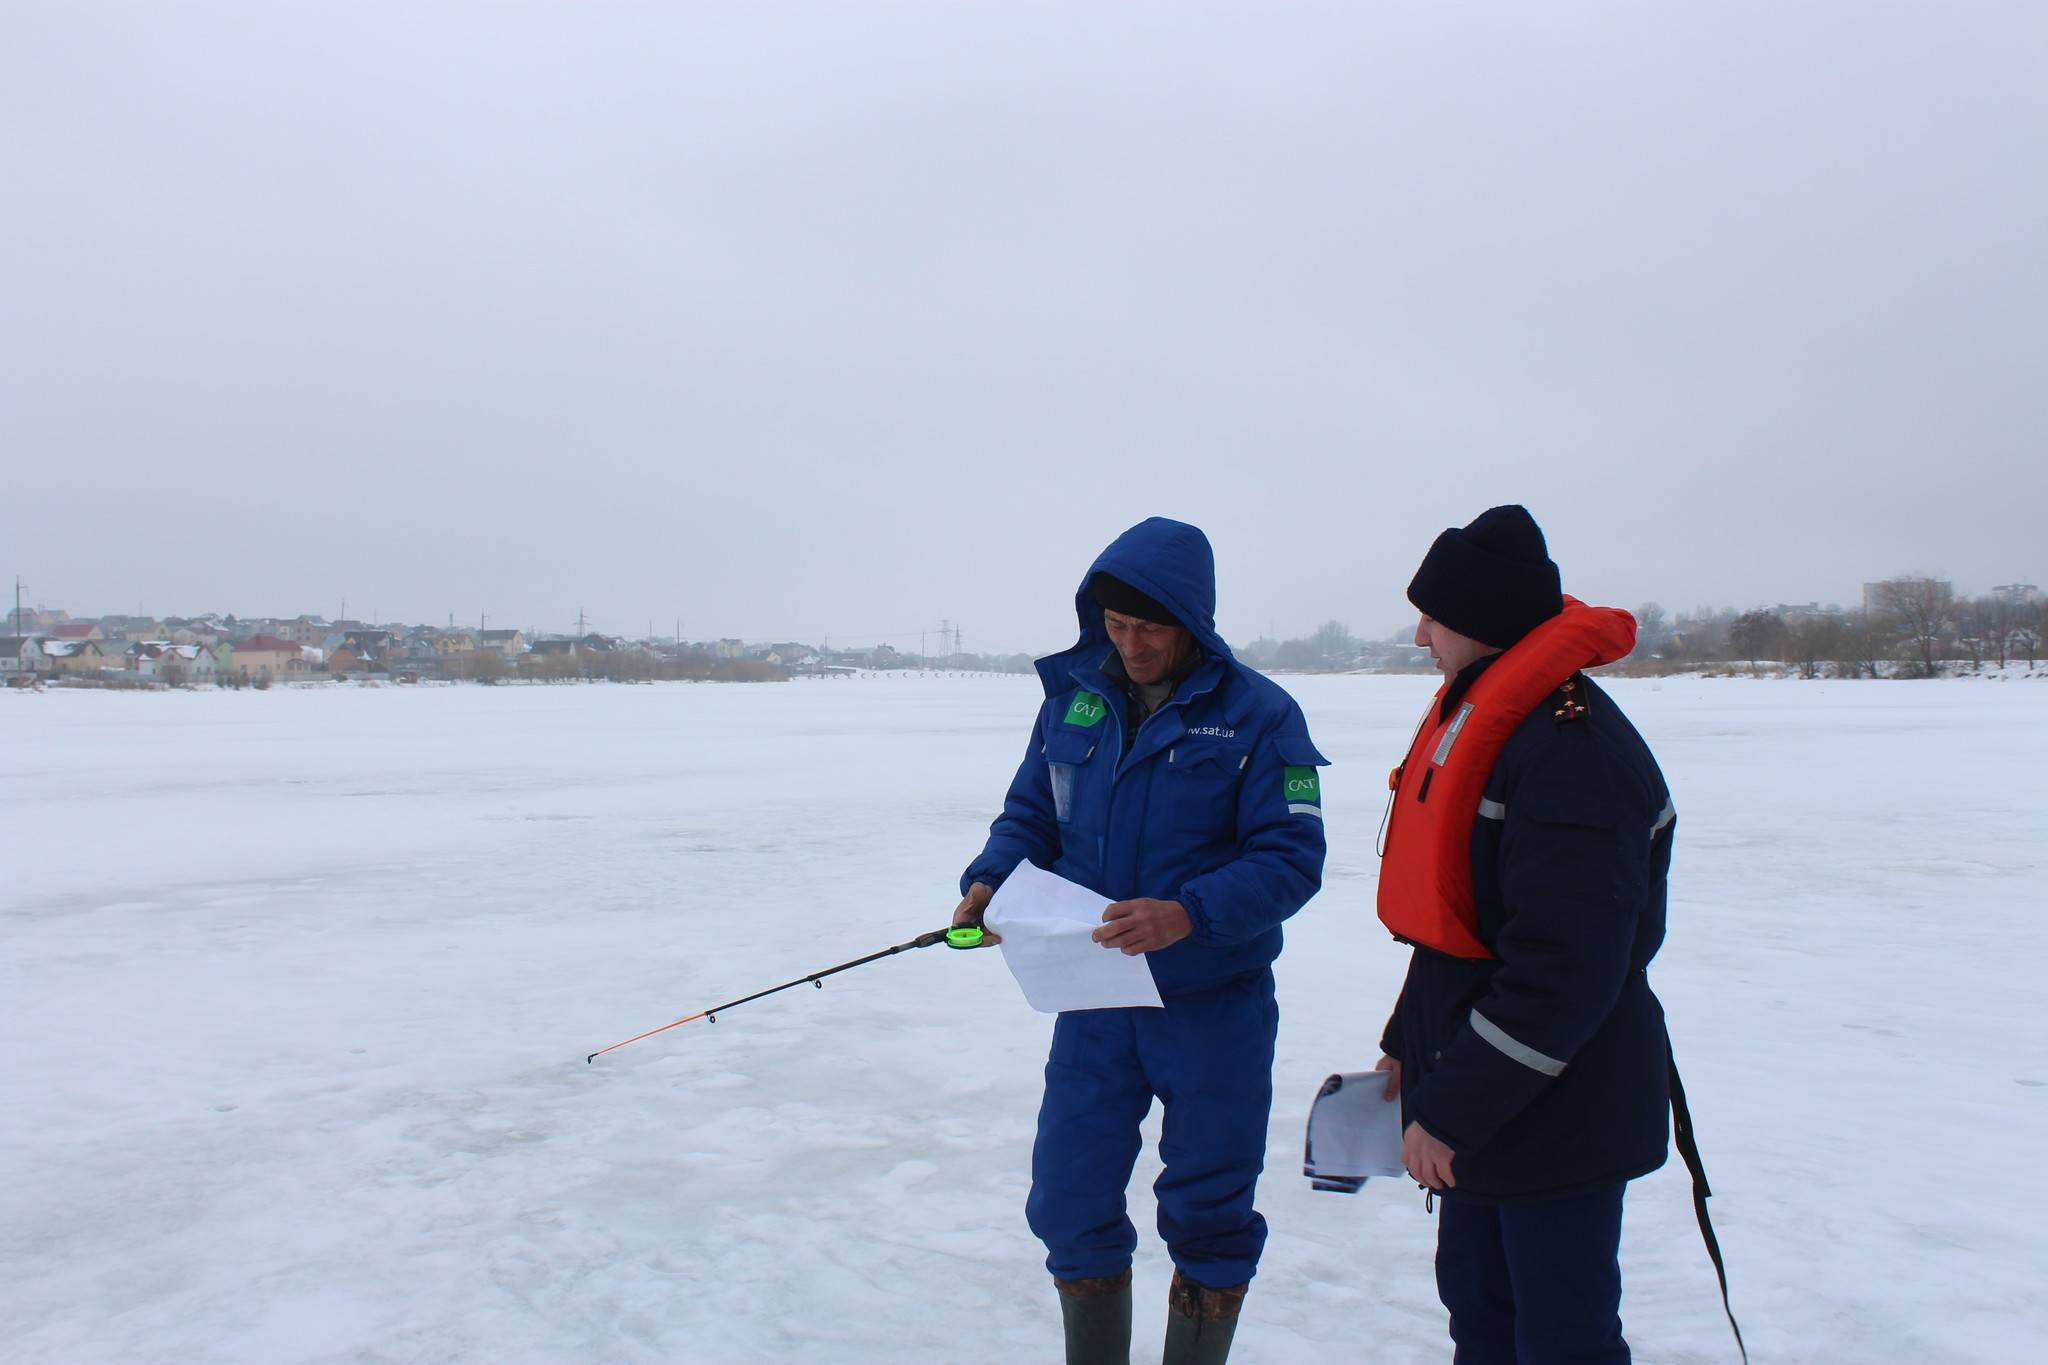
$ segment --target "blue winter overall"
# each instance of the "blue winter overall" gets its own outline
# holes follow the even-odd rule
[[[1267,1230],[1252,1201],[1264,1154],[1277,1016],[1271,965],[1283,946],[1280,925],[1319,889],[1325,847],[1316,751],[1299,708],[1279,686],[1238,662],[1214,629],[1214,556],[1200,529],[1156,517],[1128,530],[1096,560],[1076,595],[1079,641],[1036,665],[1047,697],[987,845],[961,879],[996,886],[1024,859],[1117,900],[1147,897],[1179,901],[1189,914],[1192,936],[1146,956],[1166,1008],[1065,1012],[1056,1023],[1045,1076],[1027,1215],[1055,1277],[1073,1280],[1117,1275],[1128,1267],[1137,1241],[1124,1196],[1140,1146],[1139,1126],[1156,1096],[1164,1105],[1157,1230],[1186,1277],[1213,1289],[1243,1284],[1255,1271]],[[1193,634],[1202,656],[1165,703],[1137,724],[1089,579],[1107,572],[1166,606]]]

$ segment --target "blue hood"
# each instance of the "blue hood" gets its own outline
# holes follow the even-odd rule
[[[1213,551],[1205,534],[1194,525],[1154,516],[1128,529],[1099,555],[1082,578],[1074,599],[1080,632],[1074,647],[1040,661],[1039,671],[1050,696],[1068,687],[1067,671],[1077,659],[1098,662],[1092,655],[1109,645],[1101,608],[1088,588],[1096,572],[1109,573],[1168,607],[1209,655],[1230,661],[1234,655],[1215,629],[1215,575]]]

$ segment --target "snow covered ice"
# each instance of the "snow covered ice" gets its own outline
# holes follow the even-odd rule
[[[1038,1361],[1058,1358],[1058,1311],[1021,1211],[1048,1019],[1028,1009],[995,954],[920,950],[665,1033],[585,1065],[585,1053],[662,1022],[940,927],[1025,743],[1035,679],[882,677],[773,686],[282,688],[263,693],[0,695],[0,805],[7,833],[0,938],[0,1360],[30,1362],[503,1362]],[[1694,1104],[1739,1312],[1757,1361],[1969,1362],[2037,1358],[2048,1324],[2040,1283],[2048,1258],[2048,1054],[2040,877],[2048,852],[2048,682],[1820,683],[1680,679],[1610,684],[1659,754],[1681,811],[1669,942],[1653,968]],[[1434,682],[1424,677],[1289,678],[1324,752],[1331,853],[1325,892],[1288,927],[1272,1138],[1261,1202],[1274,1230],[1234,1360],[1448,1360],[1420,1193],[1379,1180],[1354,1198],[1312,1193],[1297,1171],[1305,1110],[1325,1074],[1368,1067],[1405,960],[1371,909],[1385,781]],[[1639,1359],[1652,1365],[1735,1358],[1677,1161],[1630,1192],[1624,1319]],[[1134,1180],[1139,1355],[1158,1339],[1169,1267],[1150,1227],[1150,1147]]]

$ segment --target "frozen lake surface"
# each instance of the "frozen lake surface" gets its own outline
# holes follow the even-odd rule
[[[7,835],[0,917],[0,1360],[27,1362],[850,1362],[1056,1360],[1058,1308],[1021,1214],[1047,1019],[1026,1008],[994,953],[915,952],[666,1033],[586,1065],[584,1054],[645,1028],[941,926],[1024,743],[1038,688],[1032,679],[880,677],[783,685],[276,689],[266,693],[0,695],[0,809]],[[1967,1362],[2036,1358],[2048,1333],[2048,1035],[2041,883],[2048,844],[2048,682],[1825,683],[1684,679],[1611,683],[1661,758],[1680,812],[1669,942],[1653,967],[1694,1104],[1739,1311],[1757,1361]],[[1325,753],[1331,855],[1325,892],[1289,925],[1269,1166],[1259,1200],[1274,1229],[1233,1358],[1247,1363],[1448,1360],[1421,1195],[1404,1182],[1376,1182],[1355,1198],[1311,1192],[1297,1171],[1305,1106],[1327,1072],[1367,1067],[1406,960],[1372,914],[1383,786],[1434,683],[1423,677],[1288,678]],[[1677,1162],[1630,1192],[1624,1318],[1641,1362],[1734,1360]],[[1139,1358],[1160,1331],[1169,1266],[1151,1230],[1149,1145],[1136,1182]]]

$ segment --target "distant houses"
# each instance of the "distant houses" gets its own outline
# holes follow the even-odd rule
[[[43,641],[43,653],[53,674],[74,674],[97,673],[104,665],[105,654],[97,640],[88,638],[50,638]]]
[[[290,617],[108,615],[76,620],[64,611],[24,610],[9,620],[20,625],[0,638],[0,677],[12,685],[52,678],[87,686],[265,687],[280,683],[343,679],[408,683],[469,680],[561,683],[592,680],[779,680],[798,674],[843,676],[867,670],[921,667],[923,662],[885,645],[828,651],[799,641],[751,643],[734,636],[695,642],[664,638],[633,641],[596,632],[541,634],[519,628],[464,628],[363,622],[308,613]]]
[[[205,644],[177,644],[165,641],[148,641],[131,645],[126,656],[127,669],[139,677],[157,679],[168,683],[201,685],[214,683],[217,679],[218,659],[213,649]]]
[[[587,634],[581,637],[567,638],[548,638],[535,641],[529,652],[542,658],[583,657],[615,653],[618,649],[618,643],[599,634]]]
[[[331,627],[324,617],[303,615],[291,621],[274,625],[269,632],[276,638],[280,638],[302,647],[317,646],[330,631]]]
[[[373,652],[343,644],[326,652],[325,666],[328,674],[338,676],[371,671],[377,661]]]
[[[0,676],[12,680],[16,677],[31,677],[39,673],[48,671],[42,640],[36,637],[24,636],[0,637]]]
[[[272,635],[259,634],[237,643],[234,648],[233,667],[237,677],[252,683],[265,683],[309,677],[313,671],[312,662],[307,656],[307,646],[294,640]]]

